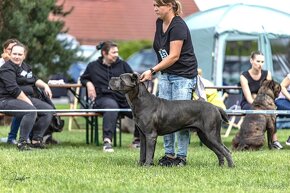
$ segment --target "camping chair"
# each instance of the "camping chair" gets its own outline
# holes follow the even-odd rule
[[[228,109],[233,110],[240,110],[241,108],[239,104],[240,94],[235,94],[231,93],[230,95],[227,93],[225,93],[224,96],[225,103],[228,108]],[[239,118],[235,115],[230,117],[229,124],[223,137],[228,137],[233,127],[240,129],[241,125],[243,121],[244,117],[242,117],[238,120],[237,118]]]

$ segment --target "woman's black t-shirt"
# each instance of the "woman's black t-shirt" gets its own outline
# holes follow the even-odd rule
[[[254,80],[251,76],[249,72],[250,71],[246,71],[241,74],[248,80],[248,84],[251,94],[257,94],[260,87],[264,80],[266,80],[268,73],[268,71],[264,70],[262,70],[260,79],[258,80]],[[241,107],[243,107],[247,102],[247,101],[243,93],[242,92],[242,96]]]
[[[182,18],[176,15],[171,22],[166,32],[163,34],[162,26],[163,22],[161,19],[157,19],[156,24],[156,29],[153,47],[157,55],[159,63],[163,58],[167,57],[170,52],[170,42],[177,40],[183,40],[183,44],[180,55],[179,59],[174,64],[167,68],[161,71],[163,72],[180,76],[187,78],[194,78],[197,74],[197,66],[198,68],[196,57],[194,53],[194,49],[193,47],[189,30],[186,24]]]

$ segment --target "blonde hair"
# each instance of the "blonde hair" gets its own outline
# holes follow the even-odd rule
[[[198,75],[201,76],[202,76],[202,69],[200,68],[198,68]]]
[[[181,14],[182,14],[182,6],[180,2],[181,1],[175,0],[155,0],[155,1],[158,6],[162,6],[166,5],[171,4],[175,15],[178,16]]]

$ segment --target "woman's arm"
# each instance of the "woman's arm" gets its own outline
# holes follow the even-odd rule
[[[269,70],[266,78],[266,80],[272,80],[272,76],[270,71]]]
[[[50,87],[45,82],[40,79],[38,79],[35,83],[36,87],[43,88],[46,95],[51,99],[52,97],[52,93]]]
[[[86,84],[87,91],[89,99],[93,100],[91,101],[95,100],[96,96],[96,92],[95,87],[91,81],[87,81]]]
[[[243,93],[245,97],[245,98],[249,104],[252,104],[254,100],[250,91],[250,89],[248,85],[248,81],[242,74],[240,77],[240,81]]]
[[[94,64],[90,63],[89,63],[86,68],[83,74],[81,75],[80,80],[83,86],[86,86],[87,90],[87,92],[89,99],[94,100],[95,100],[96,96],[96,92],[95,87],[91,80],[91,72],[94,72],[94,70],[91,66]]]
[[[160,63],[153,67],[154,71],[157,72],[165,69],[171,66],[172,65],[179,59],[181,51],[183,45],[183,41],[181,40],[177,40],[175,41],[171,41],[170,44],[170,51],[169,55],[160,62]]]
[[[152,68],[155,72],[157,72],[165,69],[171,66],[172,65],[179,59],[181,51],[183,44],[183,40],[176,40],[170,42],[170,51],[169,55],[162,60],[162,61]],[[150,70],[148,70],[141,74],[141,80],[142,82],[147,80],[151,80],[152,78],[152,74]]]
[[[282,80],[281,85],[281,90],[282,94],[286,97],[286,99],[290,100],[290,95],[288,91],[287,92],[287,88],[290,84],[290,80],[288,76],[287,76]]]
[[[22,90],[19,95],[17,97],[18,100],[21,100],[33,106],[34,106],[31,101],[25,94]]]

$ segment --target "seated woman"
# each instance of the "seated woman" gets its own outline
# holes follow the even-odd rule
[[[51,121],[52,117],[52,112],[33,112],[28,110],[45,109],[53,109],[50,105],[34,97],[34,90],[35,86],[43,89],[46,94],[51,97],[52,96],[51,91],[48,85],[41,80],[34,76],[30,67],[30,66],[23,62],[25,58],[26,52],[26,48],[22,43],[17,43],[12,47],[11,52],[10,60],[4,63],[0,69],[0,109],[7,110],[23,110],[25,111],[8,112],[5,114],[11,115],[17,118],[21,118],[20,129],[20,137],[17,146],[19,150],[30,150],[31,147],[36,148],[44,148],[42,141],[43,135],[45,131],[48,127]],[[29,144],[27,140],[29,139],[31,133],[31,143]]]
[[[288,90],[290,85],[290,74],[289,74],[282,80],[281,85],[281,91],[280,95],[276,101],[275,101],[277,108],[277,110],[290,110],[290,94]],[[287,142],[286,140],[286,145],[290,146],[290,137],[289,135]],[[289,117],[288,114],[287,117]]]
[[[131,73],[133,72],[129,65],[124,61],[119,58],[118,52],[118,48],[116,44],[110,41],[100,43],[96,48],[101,50],[101,56],[95,61],[89,63],[85,71],[80,79],[82,84],[87,87],[88,96],[94,103],[93,108],[108,109],[130,108],[128,104],[124,95],[116,91],[112,91],[109,87],[109,80],[113,77],[117,77],[124,73]],[[104,140],[103,149],[104,152],[112,152],[114,151],[111,144],[113,135],[116,130],[117,119],[119,113],[117,112],[108,111],[103,113],[103,142]],[[134,136],[135,138],[132,145],[134,147],[140,147],[139,133],[137,129],[135,128]],[[122,114],[132,118],[132,112],[122,112]]]
[[[265,57],[264,57],[263,53],[259,51],[256,51],[251,53],[250,59],[251,67],[249,70],[243,72],[240,77],[240,81],[242,89],[241,109],[246,110],[251,110],[253,109],[252,104],[257,95],[258,91],[261,86],[261,83],[265,80],[272,80],[272,77],[270,72],[262,69],[264,62]],[[273,135],[273,142],[272,146],[277,149],[282,149],[283,147],[280,143],[277,138],[277,134],[275,132]]]

